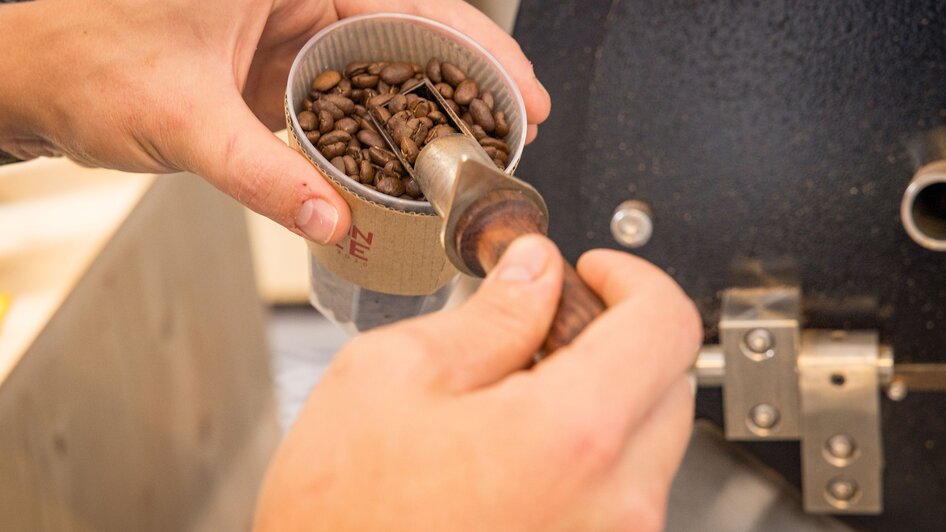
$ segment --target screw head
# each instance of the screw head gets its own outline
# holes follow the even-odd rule
[[[834,457],[840,459],[846,459],[852,457],[856,449],[856,444],[853,438],[845,434],[837,434],[827,440],[826,445],[828,452]]]
[[[767,353],[774,345],[774,336],[768,329],[756,328],[746,333],[744,340],[747,347],[753,352],[759,354]]]
[[[896,402],[902,401],[907,397],[908,389],[904,381],[896,378],[888,387],[886,392],[889,399]]]
[[[653,232],[653,223],[649,206],[641,201],[625,201],[618,206],[613,215],[610,226],[613,237],[620,244],[629,248],[638,248],[643,246],[651,239]]]
[[[762,403],[752,408],[749,413],[749,420],[751,424],[760,429],[771,429],[777,424],[780,418],[780,414],[777,408],[768,404]]]
[[[852,500],[857,494],[859,488],[856,482],[852,480],[838,478],[830,481],[827,487],[828,495],[836,501],[847,502]]]

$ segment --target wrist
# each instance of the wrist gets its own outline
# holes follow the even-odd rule
[[[44,27],[43,2],[0,4],[0,27],[13,29],[0,33],[0,101],[0,149],[20,159],[26,159],[45,154],[50,150],[44,147],[42,125],[45,120],[43,108],[44,98],[41,94],[41,85],[39,81],[44,62],[41,58]]]

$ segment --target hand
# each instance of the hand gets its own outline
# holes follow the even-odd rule
[[[534,138],[536,125],[549,115],[550,101],[516,42],[479,12],[461,0],[207,0],[197,2],[178,0],[48,0],[0,7],[0,27],[15,29],[0,33],[0,149],[22,158],[64,154],[83,164],[140,172],[194,171],[247,206],[318,243],[335,243],[347,233],[350,217],[347,205],[306,161],[269,132],[284,127],[283,102],[288,71],[298,50],[315,32],[342,17],[380,11],[396,11],[419,14],[452,25],[486,46],[506,67],[522,89]]]
[[[701,326],[696,309],[669,277],[639,259],[613,251],[591,251],[580,260],[577,271],[610,307],[572,343],[530,370],[522,370],[540,345],[550,325],[561,287],[562,263],[555,246],[541,236],[517,239],[473,298],[458,309],[408,321],[357,337],[340,353],[316,388],[274,459],[262,491],[257,516],[257,531],[340,530],[621,530],[660,531],[669,486],[684,452],[693,418],[693,392],[685,375],[701,345]]]

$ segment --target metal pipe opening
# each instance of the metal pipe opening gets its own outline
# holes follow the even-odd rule
[[[901,216],[904,227],[913,240],[925,248],[936,251],[946,251],[946,161],[940,161],[926,166],[919,170],[905,192],[901,206]]]

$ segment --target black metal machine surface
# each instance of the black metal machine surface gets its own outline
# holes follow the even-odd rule
[[[896,354],[897,363],[946,363],[946,253],[925,249],[908,237],[900,218],[901,198],[919,163],[909,148],[916,138],[946,125],[946,2],[935,0],[803,2],[596,0],[523,0],[515,34],[553,97],[553,115],[525,153],[518,175],[533,183],[550,204],[552,236],[571,260],[591,247],[618,247],[610,229],[614,209],[625,200],[645,201],[652,213],[653,237],[635,252],[669,271],[697,303],[704,317],[708,341],[717,341],[722,292],[731,286],[734,264],[778,262],[791,264],[802,290],[804,328],[876,330]],[[884,512],[878,516],[846,516],[854,526],[879,530],[939,530],[946,521],[946,393],[911,393],[901,402],[882,400]],[[801,484],[798,443],[754,443],[746,445],[796,485]],[[697,414],[722,422],[722,393],[701,393]]]

